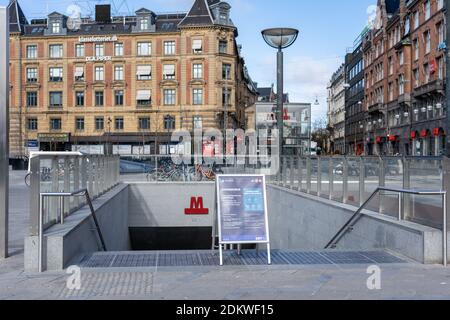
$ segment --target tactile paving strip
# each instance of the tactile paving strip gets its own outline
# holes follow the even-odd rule
[[[86,257],[80,265],[85,268],[106,268],[111,267],[118,268],[149,267],[184,267],[207,266],[215,266],[219,265],[219,256],[218,252],[179,253],[145,252],[147,253],[104,253],[94,254]],[[334,251],[312,252],[272,251],[271,256],[273,265],[328,265],[335,264],[339,265],[354,264],[381,264],[404,263],[406,262],[386,252],[381,251],[365,252],[346,252]],[[251,266],[267,264],[267,253],[264,251],[258,253],[252,250],[246,250],[239,255],[235,252],[224,252],[224,264],[238,266],[247,265]]]

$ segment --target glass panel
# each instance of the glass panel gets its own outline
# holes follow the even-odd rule
[[[318,188],[317,190],[318,185],[317,181],[318,175],[318,159],[316,158],[311,158],[311,194],[313,194],[317,195],[317,194]]]
[[[359,201],[359,192],[360,188],[359,179],[359,175],[360,171],[359,166],[359,158],[348,158],[348,190],[347,203],[352,205],[359,206],[360,202]]]
[[[343,201],[343,174],[344,158],[333,158],[332,162],[333,166],[333,190],[332,199],[341,202]]]
[[[385,186],[389,188],[399,189],[403,189],[403,163],[401,158],[396,158],[386,157],[384,159],[385,181]],[[381,196],[382,200],[382,206],[383,208],[382,213],[397,218],[398,216],[398,194],[395,194],[387,192]]]
[[[330,193],[330,179],[329,175],[330,163],[330,158],[321,158],[321,197],[327,198],[328,200]]]
[[[365,173],[364,182],[363,201],[366,201],[374,191],[378,188],[379,184],[380,164],[380,158],[373,158],[369,157],[367,158],[363,158],[364,164],[364,175]],[[374,199],[366,206],[367,209],[372,211],[379,212],[379,195],[376,195]]]

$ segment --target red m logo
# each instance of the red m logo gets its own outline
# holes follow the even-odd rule
[[[205,208],[204,209],[203,201],[203,197],[191,197],[190,208],[186,208],[185,210],[185,214],[188,215],[208,215],[209,213],[209,209]]]

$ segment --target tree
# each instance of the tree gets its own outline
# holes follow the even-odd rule
[[[331,150],[330,149],[330,139],[331,135],[328,129],[327,128],[327,121],[324,117],[319,119],[315,120],[312,126],[312,141],[316,142],[317,144],[318,150],[318,154],[329,154]]]

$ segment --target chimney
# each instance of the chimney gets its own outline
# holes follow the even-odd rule
[[[98,23],[110,23],[111,21],[111,5],[107,4],[108,5],[96,5],[95,10],[95,21]]]

